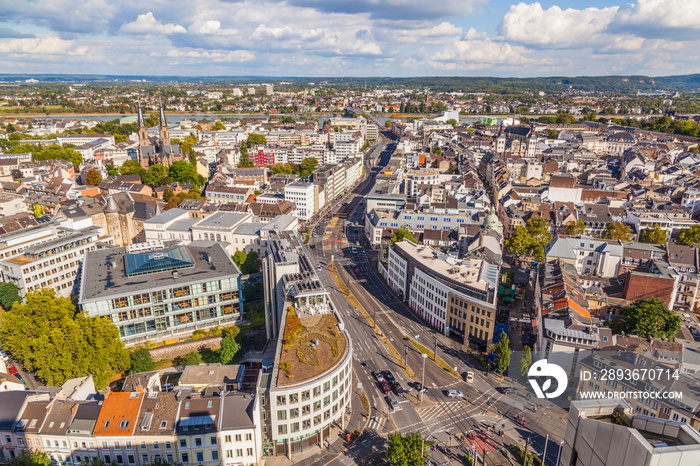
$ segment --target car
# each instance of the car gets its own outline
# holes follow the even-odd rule
[[[360,242],[358,241],[355,242],[356,246],[360,247],[358,246],[360,246]]]
[[[392,390],[391,389],[390,385],[384,380],[378,383],[382,391],[386,394],[391,393]]]
[[[311,249],[315,249],[316,246],[315,245],[311,245],[310,247]]]
[[[400,408],[399,402],[393,394],[389,394],[386,398],[389,404],[393,410],[399,410]]]
[[[166,383],[162,385],[162,392],[169,392],[173,390],[174,386],[172,383]]]
[[[357,253],[357,249],[353,247],[351,250],[352,252],[352,254],[356,254]]]
[[[318,265],[317,267],[317,271],[318,269],[319,271],[323,269],[322,268],[321,265]]]
[[[424,393],[428,391],[427,387],[424,387],[421,383],[417,382],[413,382],[412,384],[408,384],[420,393]]]
[[[313,233],[312,237],[316,238],[317,236],[317,234],[315,233]]]
[[[384,377],[381,371],[377,371],[373,372],[373,375],[379,383],[380,382],[385,381]]]
[[[451,398],[463,398],[463,392],[462,392],[458,390],[448,390],[447,392],[447,396]]]
[[[469,383],[473,383],[474,379],[474,374],[472,371],[468,371],[466,374],[466,382]]]
[[[391,384],[395,383],[395,379],[393,375],[390,371],[386,370],[388,371],[383,371],[383,374],[385,378],[385,380]]]
[[[392,384],[392,388],[395,394],[398,395],[403,395],[406,393],[402,386],[397,382],[395,382]]]
[[[9,366],[8,368],[8,372],[12,375],[19,373],[15,366]]]
[[[355,271],[355,274],[359,275],[360,273],[360,272],[359,268],[355,268],[354,273]]]
[[[509,387],[501,387],[500,390],[503,394],[514,394],[518,393],[518,389],[517,388],[508,386]]]

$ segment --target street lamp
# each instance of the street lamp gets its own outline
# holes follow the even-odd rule
[[[548,444],[549,434],[547,434],[546,437],[543,454],[542,459],[542,464],[546,466],[546,451]]]
[[[561,454],[561,453],[563,446],[564,440],[560,441],[559,450],[557,458],[555,465],[556,466],[558,466]]]
[[[421,386],[420,400],[422,403],[423,399],[423,394],[425,390],[424,382],[425,372],[425,362],[428,356],[426,353],[422,353],[423,363],[422,379]]]

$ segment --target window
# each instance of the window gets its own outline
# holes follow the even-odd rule
[[[285,410],[278,410],[277,413],[277,419],[280,420],[286,420],[287,418],[287,411]]]
[[[170,441],[166,441],[165,444],[165,449],[171,449],[171,443]]]
[[[111,459],[110,455],[104,455],[104,461],[107,463],[111,463]]]
[[[158,441],[154,441],[152,445],[152,448],[155,449],[159,449],[159,443]]]
[[[123,463],[123,459],[122,455],[117,454],[115,457],[116,461],[118,464],[122,464]]]
[[[243,449],[237,449],[236,452],[236,457],[243,457]]]
[[[279,395],[281,396],[277,396],[277,405],[286,405],[286,396],[284,395]]]
[[[199,451],[201,452],[196,452],[196,458],[197,462],[201,462],[200,463],[204,461],[204,456],[203,452]]]
[[[211,438],[210,436],[210,445],[217,445],[217,438],[216,436],[212,436]]]
[[[251,448],[247,448],[246,452],[247,456],[253,456],[253,449]]]
[[[231,435],[226,435],[225,438],[225,442],[227,443],[231,443],[232,439],[231,441]]]
[[[181,456],[181,461],[184,463],[189,463],[189,458],[188,453],[182,453]]]
[[[234,437],[235,441],[237,442],[241,442],[242,440],[242,435],[240,434],[236,434]]]
[[[134,455],[127,455],[127,460],[128,464],[133,464],[135,463],[135,459]]]
[[[146,449],[146,443],[145,441],[141,441],[140,444],[140,448],[142,449]]]
[[[219,452],[215,450],[211,452],[211,455],[212,461],[218,461],[219,459]]]
[[[278,434],[282,435],[287,434],[287,425],[285,424],[281,425],[278,425]]]
[[[122,420],[120,423],[119,428],[124,429],[128,428],[130,421],[128,420]]]
[[[180,446],[181,448],[185,448],[187,447],[187,443],[186,439],[180,439]]]
[[[195,447],[201,447],[202,445],[202,439],[200,438],[195,438]]]
[[[247,441],[251,441],[252,439],[252,434],[250,433],[246,433],[245,436],[245,440]]]

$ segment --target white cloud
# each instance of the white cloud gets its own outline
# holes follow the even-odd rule
[[[0,53],[14,54],[16,53],[33,55],[31,54],[42,55],[84,54],[86,51],[85,47],[74,48],[75,41],[71,40],[64,40],[56,36],[40,36],[35,38],[4,39],[0,39]]]
[[[152,12],[147,12],[149,13],[139,15],[135,21],[123,24],[119,31],[126,34],[141,35],[167,35],[181,33],[187,33],[187,30],[183,26],[170,23],[164,24],[156,19]]]
[[[221,31],[221,25],[220,21],[216,20],[207,20],[202,23],[195,26],[192,26],[188,29],[190,33],[207,34],[215,34]]]
[[[424,44],[429,43],[438,43],[449,37],[459,36],[463,33],[463,29],[448,22],[443,22],[431,27],[421,27],[410,29],[399,29],[391,32],[390,37],[398,42],[405,43],[415,43],[419,42]]]
[[[638,0],[636,4],[628,4],[621,8],[615,18],[615,22],[622,25],[644,26],[657,27],[661,26],[671,28],[689,28],[700,29],[700,23],[697,21],[700,16],[700,2],[693,0]]]
[[[260,24],[256,28],[251,37],[256,40],[291,40],[314,41],[318,40],[323,37],[324,33],[322,29],[291,28],[291,26],[277,27],[269,27],[264,24]]]
[[[524,64],[529,61],[522,56],[526,51],[525,47],[511,45],[506,43],[495,42],[472,28],[467,32],[463,38],[455,38],[432,56],[432,59],[439,62],[460,62],[470,64]]]
[[[601,9],[595,8],[587,8],[582,10],[570,9],[563,10],[555,5],[546,10],[542,8],[541,4],[536,2],[532,4],[520,3],[511,7],[504,17],[498,28],[501,38],[504,40],[533,45],[544,45],[552,47],[567,47],[577,45],[581,46],[591,41],[592,36],[603,33],[610,23],[618,10],[616,6]]]

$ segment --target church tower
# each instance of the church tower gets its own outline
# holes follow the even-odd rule
[[[138,102],[137,135],[138,133],[139,146],[147,146],[151,144],[148,138],[147,130],[144,117],[143,118],[143,113],[140,104],[140,99]]]
[[[165,117],[164,110],[163,106],[161,101],[160,110],[160,141],[161,147],[170,145],[170,141],[169,132],[167,125],[167,121]]]

